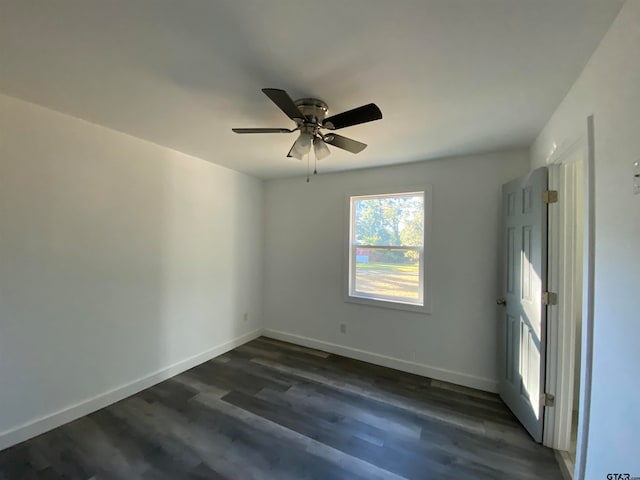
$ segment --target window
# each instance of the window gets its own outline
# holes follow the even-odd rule
[[[428,311],[428,298],[425,280],[425,221],[427,220],[428,188],[405,192],[355,196],[350,197],[349,271],[348,278],[348,301],[424,312]]]

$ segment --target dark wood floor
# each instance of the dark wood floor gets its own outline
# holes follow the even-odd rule
[[[0,479],[239,479],[398,479],[562,479],[552,451],[533,443],[497,396],[265,338],[263,337],[125,400],[0,453]]]

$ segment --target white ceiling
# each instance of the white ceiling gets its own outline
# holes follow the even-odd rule
[[[332,147],[332,155],[318,166],[321,172],[385,165],[529,145],[571,86],[621,7],[623,0],[211,0],[8,0],[0,0],[0,91],[105,126],[262,178],[305,174],[305,165],[286,156],[296,134],[239,136],[231,132],[232,127],[293,127],[293,123],[259,90],[264,87],[285,88],[293,98],[314,97],[325,100],[333,114],[374,101],[382,110],[383,120],[343,129],[339,133],[370,145],[357,156]]]

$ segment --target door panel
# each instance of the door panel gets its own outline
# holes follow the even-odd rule
[[[503,186],[503,222],[502,226],[503,252],[502,294],[505,301],[501,311],[499,351],[501,368],[500,394],[505,402],[536,441],[542,442],[543,414],[543,393],[545,361],[546,308],[541,301],[546,284],[547,207],[543,200],[543,192],[547,189],[548,179],[546,168],[540,168],[521,178],[513,180]]]

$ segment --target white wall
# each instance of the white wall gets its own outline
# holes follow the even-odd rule
[[[252,177],[104,128],[0,94],[0,449],[198,363],[248,338],[261,327],[263,199],[263,183]],[[249,313],[249,321],[243,321],[244,312]]]
[[[640,477],[640,346],[640,304],[637,299],[640,282],[640,196],[632,195],[632,163],[640,158],[640,39],[640,0],[628,0],[579,78],[531,148],[533,165],[543,165],[555,146],[562,148],[585,132],[586,116],[593,113],[595,124],[595,256],[593,374],[586,479],[606,478],[606,473],[623,472]]]
[[[273,180],[266,183],[265,278],[265,327],[270,335],[414,372],[488,390],[496,390],[496,310],[500,184],[527,172],[529,163],[527,151],[512,151],[485,155],[444,159],[392,167],[315,176],[308,185],[303,178]],[[426,183],[433,185],[432,252],[432,271],[426,273],[432,282],[433,302],[430,315],[345,303],[343,299],[347,219],[346,214],[348,192],[370,187],[413,186]],[[340,323],[346,323],[348,333],[340,334]]]

